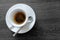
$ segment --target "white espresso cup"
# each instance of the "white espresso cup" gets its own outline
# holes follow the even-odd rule
[[[11,10],[13,11],[9,13],[8,18],[9,23],[13,25],[15,27],[21,27],[27,24],[28,23],[32,22],[33,21],[31,16],[28,16],[28,15],[24,10],[20,9],[16,8],[18,9]],[[26,17],[24,22],[20,24],[16,24],[14,20],[14,16],[16,13],[17,12],[24,12],[25,16]]]

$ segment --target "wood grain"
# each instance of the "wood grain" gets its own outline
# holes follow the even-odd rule
[[[60,40],[60,1],[58,0],[0,0],[0,40]],[[34,10],[36,14],[36,24],[34,26],[32,30],[31,30],[27,33],[23,34],[19,34],[15,37],[12,36],[13,32],[12,32],[8,29],[6,24],[5,21],[5,17],[7,10],[13,5],[18,3],[25,3],[31,6]]]

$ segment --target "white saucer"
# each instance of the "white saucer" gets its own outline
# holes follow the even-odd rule
[[[10,29],[12,26],[9,22],[7,18],[7,15],[8,15],[10,11],[14,10],[16,8],[20,8],[26,11],[27,13],[28,11],[28,16],[32,16],[33,20],[32,23],[27,24],[17,33],[25,33],[31,30],[33,27],[35,23],[36,19],[35,13],[31,7],[26,4],[20,4],[22,3],[18,4],[17,4],[13,6],[9,9],[7,14],[6,13],[6,18],[5,18],[7,26],[11,31],[16,32],[17,32],[19,28],[15,27],[12,29]]]

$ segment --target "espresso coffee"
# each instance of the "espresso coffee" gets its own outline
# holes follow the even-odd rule
[[[18,24],[21,24],[25,21],[26,17],[24,13],[25,12],[17,12],[16,14],[15,12],[14,18],[14,22]]]

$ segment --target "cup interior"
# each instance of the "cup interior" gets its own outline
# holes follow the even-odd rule
[[[19,26],[17,27],[25,25],[27,21],[27,16],[25,12],[23,10],[19,9],[16,9],[12,11],[9,16],[10,20],[10,23],[14,26]],[[26,17],[24,22],[20,24],[16,24],[14,20],[14,15],[18,12],[24,12],[25,17]]]

